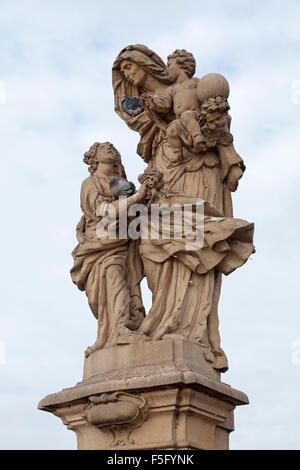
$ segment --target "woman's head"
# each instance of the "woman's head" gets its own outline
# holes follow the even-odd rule
[[[138,44],[125,47],[118,55],[113,65],[112,73],[113,77],[113,84],[115,99],[115,111],[124,119],[129,119],[124,114],[121,107],[121,103],[124,96],[133,97],[139,97],[145,91],[149,92],[154,91],[146,88],[149,84],[155,87],[159,88],[170,85],[170,81],[167,75],[165,64],[159,56],[145,46]]]
[[[123,76],[126,80],[133,85],[138,86],[136,87],[141,86],[144,84],[147,74],[147,72],[140,66],[130,60],[126,59],[127,60],[122,61],[120,65],[120,70]]]
[[[140,70],[143,69],[144,72],[163,82],[168,82],[166,71],[166,67],[164,63],[160,57],[154,52],[143,45],[138,44],[136,45],[131,45],[124,48],[118,55],[113,65],[113,71],[117,71],[121,65],[124,61],[128,61],[132,64],[135,64],[136,68]]]
[[[121,162],[121,158],[120,154],[116,148],[109,142],[100,143],[96,141],[90,148],[86,153],[85,151],[83,162],[89,165],[89,172],[92,174],[97,170],[99,163],[106,164],[113,164],[114,168],[114,172],[117,176],[126,178],[125,170]]]
[[[130,128],[140,133],[141,138],[138,145],[137,152],[147,163],[152,157],[153,143],[160,129],[145,112],[141,112],[133,118],[126,113],[122,107],[122,102],[125,97],[135,97],[139,98],[144,92],[153,93],[172,84],[168,77],[165,64],[157,54],[143,45],[138,44],[125,47],[118,55],[113,65],[112,72],[112,77],[114,93],[115,111],[126,123]],[[151,88],[147,88],[150,84]]]

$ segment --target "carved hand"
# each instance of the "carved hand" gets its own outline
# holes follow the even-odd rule
[[[146,182],[143,182],[138,192],[139,196],[139,199],[142,200],[147,196],[148,192],[148,186]]]
[[[151,110],[155,109],[155,103],[152,95],[148,93],[143,93],[140,98],[141,103],[143,107],[148,109]]]

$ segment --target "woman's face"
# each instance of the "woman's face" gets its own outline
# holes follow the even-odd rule
[[[96,159],[101,163],[114,163],[117,161],[117,157],[116,152],[113,146],[109,143],[106,143],[99,146],[97,150]]]
[[[131,83],[136,86],[141,86],[144,82],[146,77],[146,73],[143,68],[140,67],[135,63],[128,60],[124,60],[121,64],[120,67],[121,71],[127,80]]]

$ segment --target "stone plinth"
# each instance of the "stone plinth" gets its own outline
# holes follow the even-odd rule
[[[143,449],[229,449],[229,433],[234,430],[233,419],[233,412],[236,406],[247,404],[248,400],[246,395],[221,382],[218,373],[205,361],[202,347],[187,341],[166,339],[159,341],[120,345],[93,353],[85,362],[83,381],[73,387],[45,397],[39,404],[39,409],[51,412],[62,419],[63,423],[77,434],[78,449],[103,449],[118,450]]]

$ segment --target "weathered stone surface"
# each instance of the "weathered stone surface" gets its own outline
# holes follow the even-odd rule
[[[102,427],[97,425],[97,419],[93,422],[89,421],[85,415],[87,401],[50,409],[56,416],[60,417],[65,425],[76,433],[78,442],[78,450],[97,449],[102,450],[153,449],[206,449],[225,450],[229,448],[229,434],[234,430],[233,417],[234,404],[190,387],[182,387],[170,386],[166,388],[156,388],[151,391],[138,393],[148,404],[147,420],[143,418],[137,425],[124,422],[121,426],[116,410],[108,410],[109,421]]]
[[[39,404],[39,408],[53,413],[62,419],[69,428],[77,433],[78,449],[228,449],[228,435],[233,429],[233,411],[235,406],[249,403],[244,394],[217,380],[202,375],[193,360],[195,360],[195,345],[184,342],[177,344],[169,340],[164,340],[161,348],[157,349],[157,344],[150,342],[145,354],[135,363],[130,372],[129,366],[122,377],[121,369],[115,369],[114,377],[106,376],[106,372],[90,376],[75,386],[44,398]],[[155,354],[165,348],[171,351],[173,346],[173,352],[160,365]],[[111,356],[115,356],[116,365],[120,354],[125,354],[124,346],[118,346],[109,350]],[[143,368],[134,372],[137,362],[146,363]],[[98,355],[99,364],[102,358],[99,350]],[[184,358],[190,358],[190,362],[184,363]],[[112,358],[107,367],[115,363]],[[178,355],[174,360],[174,349]],[[155,369],[151,364],[156,361]],[[85,361],[90,361],[91,356]]]
[[[137,44],[123,49],[118,55],[113,65],[113,85],[116,111],[129,127],[140,135],[137,153],[149,165],[138,179],[141,185],[138,191],[127,179],[120,154],[110,142],[94,143],[83,157],[91,174],[82,184],[81,193],[82,218],[77,226],[78,244],[72,253],[74,262],[71,272],[72,279],[79,289],[86,292],[91,310],[98,322],[96,343],[86,349],[83,380],[75,386],[45,397],[39,404],[40,409],[54,413],[77,435],[78,449],[228,449],[228,436],[233,429],[233,413],[236,406],[249,403],[246,395],[221,382],[220,375],[228,369],[226,354],[222,351],[219,330],[218,305],[223,274],[228,275],[245,263],[253,252],[253,224],[233,217],[231,193],[236,190],[245,170],[244,162],[234,148],[228,99],[230,90],[227,80],[219,74],[207,74],[201,79],[194,77],[196,63],[192,54],[184,50],[176,50],[170,55],[166,66],[160,57],[145,46]],[[139,287],[143,277],[147,278],[148,286],[152,293],[152,307],[146,316]],[[111,218],[115,229],[114,236],[100,236],[99,229]],[[129,230],[121,234],[124,221],[141,228],[140,235]],[[162,206],[169,212],[168,231],[164,226]],[[173,203],[183,218],[178,219],[172,211]],[[161,208],[152,220],[153,208]],[[200,206],[202,219],[199,223],[197,210]],[[184,216],[188,213],[190,217],[188,227]],[[143,219],[133,216],[143,212]]]
[[[224,373],[228,367],[226,356],[220,345],[218,310],[222,274],[229,274],[245,263],[253,251],[253,224],[233,217],[231,192],[236,191],[239,181],[245,170],[244,162],[235,150],[230,130],[231,118],[228,113],[229,86],[227,80],[219,74],[207,74],[200,79],[193,77],[195,70],[195,60],[192,54],[184,50],[177,50],[169,56],[167,67],[159,56],[145,46],[138,44],[125,47],[118,55],[113,65],[113,84],[115,99],[115,110],[130,129],[139,132],[140,138],[137,151],[152,170],[158,170],[163,174],[165,198],[153,199],[150,203],[170,204],[170,194],[173,202],[182,205],[201,199],[217,212],[217,216],[211,217],[211,213],[205,213],[204,228],[204,245],[198,249],[191,249],[187,238],[166,240],[142,239],[139,248],[147,281],[152,294],[152,307],[138,329],[152,340],[163,339],[171,335],[202,344],[206,349],[206,360],[213,363],[214,368]],[[144,111],[133,118],[121,109],[124,96],[140,98]]]
[[[169,340],[118,346],[94,352],[85,361],[84,380],[73,387],[45,397],[39,404],[40,409],[51,412],[60,417],[68,428],[76,432],[79,449],[228,449],[229,434],[233,429],[233,411],[236,406],[249,403],[246,395],[221,382],[216,371],[214,378],[212,371],[208,371],[206,377],[201,360],[201,347],[190,342]]]
[[[95,352],[85,359],[84,374],[85,381],[104,380],[108,380],[120,376],[124,378],[128,378],[147,375],[150,371],[152,375],[180,371],[184,372],[189,370],[201,373],[202,375],[216,379],[220,379],[220,373],[216,370],[204,358],[205,350],[201,345],[183,340],[178,340],[166,339],[159,341],[138,341],[120,346],[102,349]]]

